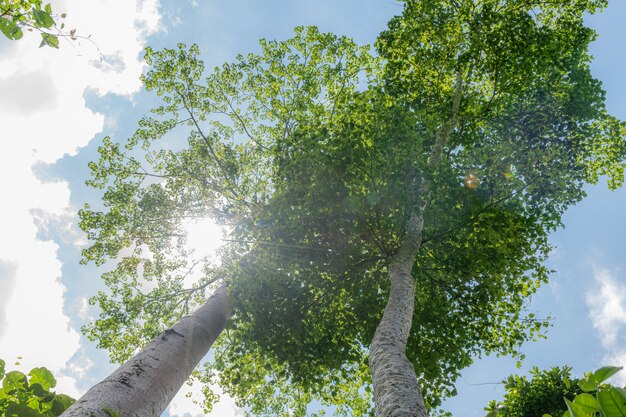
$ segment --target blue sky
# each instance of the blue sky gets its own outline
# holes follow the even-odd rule
[[[137,120],[154,104],[154,98],[141,89],[138,78],[142,70],[141,51],[148,44],[156,48],[182,43],[199,43],[207,69],[233,59],[238,54],[257,50],[259,37],[283,39],[290,36],[295,25],[317,25],[322,30],[348,35],[360,43],[371,43],[392,15],[401,12],[401,5],[389,0],[221,1],[92,0],[88,1],[53,1],[55,10],[68,12],[68,25],[91,37],[106,58],[102,64],[96,47],[86,40],[73,45],[63,43],[60,51],[37,49],[37,38],[31,37],[14,44],[0,38],[0,120],[4,149],[0,156],[0,290],[0,357],[12,363],[18,355],[25,357],[15,368],[27,370],[34,366],[49,366],[59,375],[59,390],[77,396],[112,371],[105,354],[80,335],[80,327],[98,314],[84,300],[104,288],[99,279],[100,269],[77,265],[84,238],[76,226],[76,211],[86,202],[96,203],[99,195],[83,185],[88,175],[87,162],[95,158],[98,143],[106,134],[121,142],[134,132]],[[482,358],[465,371],[458,382],[458,395],[443,406],[457,416],[483,416],[485,403],[502,395],[500,380],[512,373],[523,373],[535,365],[542,368],[568,364],[578,374],[605,364],[626,365],[626,189],[609,192],[604,183],[587,187],[588,197],[564,215],[564,228],[550,236],[555,248],[548,265],[555,270],[551,283],[533,297],[531,307],[541,315],[555,317],[547,339],[523,347],[527,357],[521,369],[515,369],[515,361],[505,358]],[[626,28],[626,2],[614,0],[606,11],[587,20],[600,34],[592,49],[594,74],[603,81],[610,112],[626,120]],[[178,397],[170,414],[195,416],[200,411],[183,398]],[[231,401],[227,400],[213,415],[236,415]],[[620,382],[626,385],[626,371],[622,374]]]

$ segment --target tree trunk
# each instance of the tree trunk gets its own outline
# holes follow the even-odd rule
[[[430,182],[423,177],[418,185],[416,205],[412,207],[407,227],[406,236],[398,251],[391,261],[388,270],[390,285],[390,295],[381,320],[375,332],[370,348],[369,362],[374,390],[375,411],[376,417],[427,417],[428,414],[413,365],[406,356],[406,348],[411,329],[415,297],[415,282],[411,272],[422,241],[424,214],[430,195]],[[450,117],[438,131],[427,161],[428,167],[434,171],[442,159],[444,148],[457,124],[463,89],[463,79],[461,70],[457,70],[455,89]]]
[[[374,390],[375,409],[377,417],[427,417],[427,412],[413,365],[406,356],[405,352],[412,322],[415,296],[415,282],[411,272],[416,255],[421,243],[421,234],[423,226],[423,207],[420,213],[411,215],[405,240],[389,266],[389,277],[391,286],[389,299],[371,344],[369,362]]]
[[[132,358],[122,365],[104,380],[92,387],[89,391],[67,410],[63,413],[61,417],[159,417],[171,401],[198,363],[205,355],[224,328],[230,313],[228,289],[222,285],[196,312],[182,318],[175,324],[161,334]]]

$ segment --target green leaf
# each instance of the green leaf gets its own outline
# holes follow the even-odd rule
[[[568,411],[571,413],[572,417],[588,417],[593,416],[594,411],[589,410],[585,405],[572,402],[565,398],[565,401],[567,405]]]
[[[41,384],[37,383],[33,384],[34,383],[31,383],[28,390],[31,393],[36,397],[40,398],[44,398],[50,394],[47,390],[43,388]]]
[[[599,404],[595,397],[587,393],[583,393],[576,396],[573,402],[578,405],[585,408],[588,413],[594,413],[600,410]]]
[[[622,396],[625,402],[626,402],[626,388],[614,387],[612,386],[613,389]]]
[[[593,377],[597,383],[600,383],[604,381],[612,376],[616,373],[623,369],[623,367],[607,366],[600,368],[593,373]]]
[[[33,15],[35,22],[36,26],[41,27],[48,29],[52,27],[55,23],[53,19],[48,12],[41,10],[35,10],[33,11]]]
[[[64,394],[60,394],[55,397],[53,401],[51,410],[54,415],[59,416],[76,401],[74,399]]]
[[[597,395],[601,411],[605,417],[626,417],[626,393],[623,389],[609,387],[609,388],[600,390]]]
[[[14,390],[26,390],[28,383],[27,377],[22,372],[18,371],[12,371],[7,373],[3,381],[2,386],[3,390],[8,393]]]
[[[564,377],[563,381],[567,389],[568,387],[568,390],[571,386],[571,383],[568,377],[566,377],[568,376]]]
[[[57,36],[45,33],[42,33],[41,36],[42,36],[42,40],[39,47],[50,46],[58,49],[59,47],[59,41]]]
[[[598,389],[597,383],[593,380],[587,377],[585,377],[580,380],[578,384],[581,389],[585,392],[589,392],[594,391]]]
[[[27,406],[21,404],[13,403],[13,402],[8,404],[4,416],[7,417],[40,417],[40,413],[33,409]]]
[[[4,360],[0,359],[0,378],[2,378],[4,377],[5,369],[5,364],[6,364]]]
[[[30,384],[32,385],[37,383],[41,385],[45,390],[49,390],[54,387],[55,387],[57,382],[52,373],[47,369],[43,367],[38,367],[40,368],[35,368],[31,370],[29,374],[30,378]]]
[[[4,18],[0,18],[0,30],[8,39],[15,40],[22,38],[23,34],[22,30],[12,21],[8,19]]]

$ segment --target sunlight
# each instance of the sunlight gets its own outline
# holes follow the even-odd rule
[[[203,265],[210,264],[219,265],[220,261],[216,251],[223,245],[224,230],[211,219],[208,218],[199,220],[186,220],[182,225],[186,233],[185,249],[191,252],[191,257],[194,261],[193,262],[199,261],[188,274],[184,277],[184,286],[190,287],[201,279],[203,275]]]
[[[200,220],[189,220],[184,222],[183,226],[186,231],[186,249],[193,251],[194,257],[198,259],[203,258],[216,262],[217,260],[216,252],[223,244],[223,229],[212,220],[207,218]]]

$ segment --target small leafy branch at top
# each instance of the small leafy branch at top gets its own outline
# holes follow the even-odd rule
[[[568,409],[563,415],[563,417],[626,417],[626,389],[614,386],[604,383],[607,379],[622,369],[622,367],[607,366],[599,369],[592,373],[587,373],[578,383],[579,387],[583,392],[575,397],[573,401],[564,398]],[[546,413],[543,417],[554,417]],[[567,385],[570,382],[565,379]]]
[[[53,12],[49,3],[44,5],[42,0],[0,0],[0,30],[9,40],[20,40],[23,36],[23,27],[28,31],[38,30],[42,37],[40,47],[49,46],[55,48],[59,48],[59,37],[68,37],[73,40],[77,40],[76,29],[73,29],[68,32],[64,32],[65,22],[58,26],[53,16]],[[63,19],[67,16],[63,12],[59,17]]]

